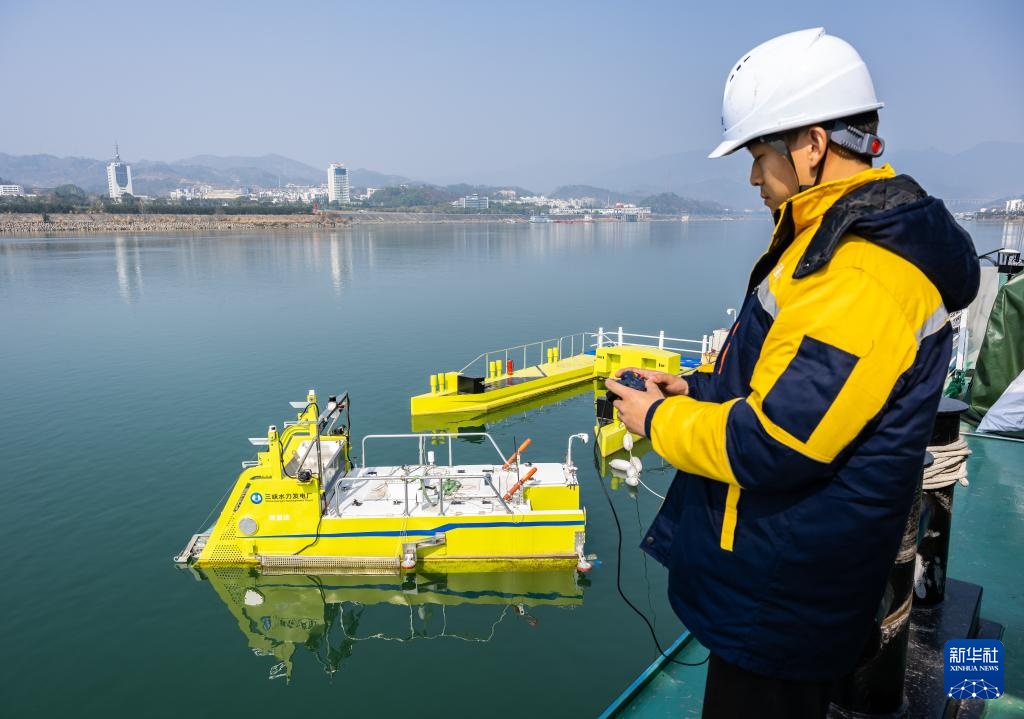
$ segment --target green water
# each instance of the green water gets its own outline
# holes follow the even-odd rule
[[[416,606],[375,601],[403,593],[380,578],[364,593],[296,577],[292,624],[267,628],[261,609],[235,615],[212,586],[174,568],[169,559],[199,526],[254,451],[245,439],[293,417],[287,401],[302,398],[307,390],[352,392],[354,435],[409,431],[408,397],[426,390],[429,373],[458,367],[485,350],[602,327],[694,337],[727,323],[725,309],[740,303],[747,272],[771,230],[768,221],[551,226],[380,226],[317,234],[115,236],[3,239],[0,243],[0,423],[3,500],[0,504],[6,563],[3,582],[5,658],[0,674],[0,713],[4,716],[213,716],[334,711],[353,715],[597,715],[656,653],[645,627],[623,604],[615,589],[616,529],[592,464],[576,456],[588,518],[587,548],[602,560],[568,602],[554,602],[543,584],[533,601],[510,607],[501,584],[465,593],[452,578],[422,577]],[[665,573],[634,549],[660,500],[622,487],[612,495],[624,532],[623,584],[653,620],[666,646],[682,629],[665,601]],[[561,459],[569,433],[592,430],[591,400],[584,394],[486,425],[501,445],[532,436],[532,459]],[[646,483],[662,491],[672,476],[648,454]],[[249,647],[253,636],[277,644],[278,657]],[[978,240],[979,249],[996,245],[1000,228]],[[290,681],[277,679],[283,654],[288,654]],[[456,603],[431,601],[432,590]]]

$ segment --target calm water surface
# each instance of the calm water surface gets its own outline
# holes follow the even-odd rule
[[[0,429],[3,435],[0,515],[7,558],[3,583],[6,660],[0,670],[0,714],[215,716],[297,711],[432,717],[482,711],[494,716],[595,716],[652,658],[655,651],[646,629],[622,602],[615,589],[617,532],[591,462],[577,458],[588,521],[588,549],[603,560],[583,583],[572,572],[531,579],[529,602],[503,578],[419,577],[415,586],[399,587],[387,576],[359,583],[304,576],[261,578],[265,606],[245,606],[241,594],[254,580],[243,575],[202,582],[172,566],[170,558],[196,530],[254,452],[245,439],[293,417],[286,401],[302,398],[310,386],[324,394],[352,391],[354,434],[409,432],[408,397],[426,390],[429,373],[460,367],[482,351],[602,327],[694,337],[727,323],[725,309],[740,303],[748,270],[771,230],[768,221],[551,226],[382,226],[318,233],[17,238],[0,240]],[[666,645],[682,630],[665,599],[665,572],[634,549],[660,500],[622,487],[612,493],[624,534],[623,584],[632,599],[647,612]],[[583,394],[486,424],[502,446],[532,436],[532,459],[556,460],[564,456],[567,434],[593,429],[591,399]],[[662,491],[672,476],[649,454],[644,481]],[[999,245],[1001,226],[974,233],[980,250]]]

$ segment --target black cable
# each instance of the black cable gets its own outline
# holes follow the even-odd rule
[[[653,605],[653,600],[651,594],[651,580],[650,582],[648,559],[646,553],[642,553],[642,557],[644,572],[644,578],[647,589],[648,605],[652,612],[654,624],[657,620],[656,610]],[[638,494],[634,488],[632,493],[635,504],[639,532],[643,533],[644,529],[642,519],[640,514]]]
[[[298,555],[318,542],[320,538],[320,530],[323,517],[326,511],[322,510],[319,516],[314,539],[309,543],[300,549],[294,552],[292,556],[296,556]]]
[[[693,667],[700,666],[708,662],[711,652],[702,661],[695,663],[685,662],[669,657],[660,645],[653,626],[644,613],[631,602],[622,589],[621,578],[623,532],[619,519],[609,492],[605,486],[601,473],[599,451],[599,435],[605,425],[600,425],[596,431],[593,454],[599,484],[611,510],[618,534],[617,549],[616,586],[619,594],[625,602],[647,625],[654,643],[661,657],[672,663],[684,666]]]

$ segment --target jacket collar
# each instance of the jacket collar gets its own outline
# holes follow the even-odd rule
[[[818,223],[829,208],[839,199],[850,192],[866,184],[880,180],[889,179],[896,175],[889,163],[877,168],[870,168],[850,176],[812,187],[793,196],[780,208],[785,216],[787,204],[791,209],[793,222],[797,235],[808,227]]]
[[[838,200],[861,187],[877,181],[895,177],[895,171],[887,164],[877,168],[869,168],[859,173],[810,188],[791,197],[778,208],[771,244],[755,265],[749,279],[748,293],[760,283],[777,263],[784,252],[810,227],[818,228],[825,214]],[[803,245],[810,240],[811,235],[804,235],[800,241]]]

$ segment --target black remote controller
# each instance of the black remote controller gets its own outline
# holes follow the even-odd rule
[[[639,375],[632,371],[626,371],[616,380],[627,387],[641,391],[646,391],[646,384],[644,379]],[[609,389],[606,397],[608,402],[613,402],[621,398]]]

